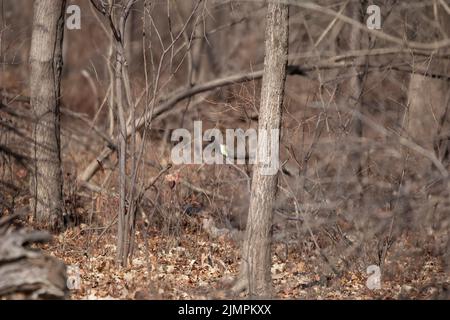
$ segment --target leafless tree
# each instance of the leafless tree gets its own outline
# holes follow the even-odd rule
[[[171,234],[176,236],[174,243],[189,249],[184,242],[202,227],[211,242],[217,237],[240,242],[242,254],[241,267],[233,292],[248,290],[251,297],[271,297],[272,283],[283,284],[271,278],[271,259],[282,267],[281,278],[298,256],[314,278],[297,294],[310,296],[314,285],[325,285],[349,271],[364,274],[368,265],[375,264],[394,274],[396,257],[417,255],[417,260],[429,261],[430,255],[443,258],[449,269],[448,202],[449,136],[449,7],[444,0],[407,1],[387,0],[333,0],[307,1],[289,0],[251,1],[161,0],[93,0],[79,3],[83,16],[83,30],[70,32],[64,59],[71,68],[65,68],[61,106],[62,126],[59,143],[59,42],[58,27],[62,25],[63,5],[36,18],[32,52],[39,52],[39,59],[31,58],[32,69],[31,98],[24,95],[23,80],[30,76],[20,64],[29,52],[31,27],[24,23],[32,15],[19,7],[33,8],[24,0],[0,0],[0,84],[0,216],[8,217],[27,194],[21,192],[23,180],[31,175],[30,164],[37,170],[31,181],[36,216],[47,213],[50,225],[59,225],[63,195],[56,186],[62,185],[61,166],[76,174],[65,177],[64,212],[77,214],[80,231],[90,236],[77,239],[76,245],[85,246],[87,255],[100,251],[100,241],[116,241],[118,265],[124,266],[132,261],[135,240],[148,261],[148,281],[154,283],[154,263],[163,263],[158,248],[148,246],[153,235],[170,247]],[[170,133],[179,128],[190,130],[197,119],[203,121],[205,126],[223,131],[234,128],[282,129],[279,177],[263,175],[264,163],[222,166],[170,164]],[[380,6],[382,29],[370,29],[365,19],[373,16],[366,10],[371,3]],[[28,236],[3,237],[5,251],[30,243]],[[31,137],[32,105],[38,120]],[[35,7],[51,6],[49,1],[41,0]],[[284,89],[285,75],[301,76],[289,78]],[[48,64],[43,63],[43,51],[48,56]],[[89,81],[84,87],[79,76]],[[32,278],[23,276],[27,286]],[[55,53],[44,50],[53,46]]]
[[[30,189],[33,196],[31,202],[33,211],[38,222],[48,225],[53,228],[61,224],[63,209],[63,190],[62,165],[60,151],[60,89],[61,73],[63,64],[62,57],[62,49],[64,30],[65,0],[40,0],[34,2],[34,10],[33,29],[30,56],[30,82],[31,102],[35,122],[33,132],[34,143],[30,154],[34,157],[34,172],[31,178]]]
[[[251,296],[266,297],[271,296],[272,285],[271,280],[271,234],[273,210],[277,190],[278,174],[272,175],[264,175],[262,163],[257,163],[254,168],[251,189],[251,197],[245,238],[242,251],[241,274],[233,289],[239,291],[247,287]],[[267,10],[264,71],[262,83],[261,98],[261,105],[259,111],[259,122],[258,127],[260,132],[264,130],[269,131],[281,128],[281,119],[286,73],[288,49],[288,29],[289,7],[277,1],[269,3]]]
[[[115,54],[114,78],[116,114],[118,121],[118,147],[119,169],[119,201],[118,224],[117,257],[117,262],[123,266],[127,266],[127,261],[132,251],[135,221],[135,208],[131,205],[133,201],[133,193],[135,185],[127,180],[127,127],[126,112],[129,111],[132,124],[134,124],[134,116],[135,106],[132,100],[126,56],[126,27],[130,12],[136,0],[129,0],[119,4],[121,9],[117,12],[114,11],[113,2],[108,6],[98,1],[91,1],[97,10],[107,18],[112,32]],[[131,136],[135,137],[135,126],[133,125],[131,129]],[[135,161],[133,156],[132,161],[132,171],[135,171]],[[134,145],[132,140],[131,151],[134,156]],[[127,206],[127,196],[129,197]]]
[[[361,102],[363,91],[363,81],[364,75],[361,71],[360,67],[364,61],[364,57],[357,57],[355,60],[355,67],[351,69],[352,75],[350,82],[350,96],[355,109],[361,111]],[[354,51],[361,50],[363,45],[363,32],[359,29],[353,26],[349,38],[350,50]],[[356,21],[363,23],[364,14],[363,11],[365,7],[363,3],[357,3],[350,6],[350,16]],[[357,137],[361,138],[363,134],[363,126],[362,121],[357,117],[354,121],[354,132]],[[359,152],[355,156],[354,162],[357,167],[356,173],[360,176],[362,168],[361,155]]]

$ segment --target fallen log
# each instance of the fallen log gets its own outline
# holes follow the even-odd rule
[[[66,268],[64,264],[56,258],[44,255],[40,250],[29,247],[33,244],[49,242],[51,237],[47,232],[37,231],[28,231],[24,229],[18,230],[12,230],[6,227],[15,217],[8,216],[0,219],[0,299],[66,299],[68,293],[66,279]]]

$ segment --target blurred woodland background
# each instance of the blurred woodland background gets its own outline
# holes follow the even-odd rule
[[[81,8],[81,30],[65,30],[62,51],[60,147],[63,184],[63,205],[58,223],[50,227],[33,212],[33,195],[29,185],[37,165],[33,154],[33,91],[30,86],[30,51],[33,28],[33,0],[0,0],[0,220],[0,225],[16,218],[3,236],[26,228],[50,230],[54,235],[50,242],[39,245],[43,252],[77,268],[78,286],[69,293],[74,299],[119,298],[151,299],[160,298],[224,298],[247,293],[229,290],[238,272],[251,194],[253,165],[172,165],[170,157],[174,143],[170,138],[174,129],[185,128],[192,132],[194,121],[202,121],[204,129],[257,128],[261,101],[268,5],[267,1],[211,0],[66,1]],[[407,1],[397,0],[323,0],[313,1],[282,1],[281,6],[289,5],[289,50],[281,121],[280,164],[271,230],[271,275],[274,297],[290,299],[450,298],[450,191],[449,186],[450,88],[450,3],[446,0]],[[381,30],[366,27],[368,5],[377,5],[381,10]],[[367,268],[372,265],[381,271],[381,289],[367,288]],[[0,279],[0,294],[11,295],[13,290],[3,291]],[[118,41],[110,22],[121,35]],[[40,79],[36,80],[34,90],[40,90]],[[126,150],[121,163],[119,150]],[[122,49],[123,60],[117,59]]]

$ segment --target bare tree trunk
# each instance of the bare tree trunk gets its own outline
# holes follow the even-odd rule
[[[448,85],[445,81],[438,79],[433,79],[417,74],[412,74],[409,84],[409,110],[407,127],[408,133],[414,140],[422,146],[430,150],[433,148],[433,141],[438,133],[439,127],[439,120],[444,116],[447,105],[447,99]],[[441,62],[442,69],[447,68]]]
[[[411,74],[408,90],[408,112],[406,120],[406,130],[409,136],[417,143],[421,146],[431,151],[434,148],[440,160],[447,160],[449,151],[448,142],[449,138],[447,133],[449,130],[449,111],[450,87],[447,81],[440,79],[435,79],[424,76],[418,73]],[[434,57],[427,61],[416,65],[418,70],[433,73],[445,74],[449,72],[450,68],[448,61]],[[437,12],[424,11],[431,16],[439,27],[441,37],[450,37],[450,21],[449,16],[442,8]],[[422,177],[428,173],[431,166],[430,162],[426,159],[411,156],[411,168],[418,177]],[[420,24],[415,27],[420,29]]]
[[[362,112],[364,83],[366,75],[364,71],[364,67],[360,67],[362,64],[367,62],[367,57],[363,56],[359,57],[356,57],[354,61],[355,66],[350,69],[352,76],[349,81],[349,100],[355,112]],[[356,174],[360,188],[359,193],[360,199],[362,202],[364,193],[363,190],[363,175],[365,159],[361,144],[359,143],[349,155],[350,159],[349,160],[353,168],[355,168],[353,174]],[[350,32],[349,43],[350,51],[357,51],[362,49],[366,43],[370,46],[370,42],[365,40],[363,31],[358,28],[352,26]],[[366,1],[361,1],[349,6],[349,13],[352,19],[360,23],[364,23],[364,14],[363,10],[366,6]],[[362,120],[358,117],[354,117],[351,130],[352,130],[353,135],[360,139],[363,137],[363,125]]]
[[[127,151],[126,126],[125,114],[123,104],[123,89],[122,85],[123,71],[123,66],[125,59],[125,54],[123,44],[118,41],[116,43],[116,67],[115,72],[116,94],[117,113],[119,125],[118,141],[119,141],[118,155],[119,159],[119,208],[118,231],[117,262],[122,265],[126,265],[127,257],[128,255],[126,251],[127,232],[126,221],[127,212],[126,207],[126,194],[127,190],[126,171],[126,155]]]
[[[142,55],[142,45],[140,40],[139,35],[142,35],[142,14],[140,14],[144,9],[143,1],[136,1],[133,7],[133,10],[130,10],[129,15],[127,19],[127,24],[125,28],[125,35],[124,39],[126,40],[124,44],[125,48],[125,54],[128,67],[130,73],[135,74],[133,73],[142,71],[143,58]]]
[[[270,297],[272,289],[271,272],[271,236],[273,209],[277,188],[278,174],[270,175],[264,175],[264,166],[258,161],[254,168],[249,212],[245,239],[242,251],[241,277],[236,283],[233,289],[238,292],[248,287],[250,296],[265,297]],[[277,2],[271,2],[268,7],[266,32],[264,73],[262,82],[261,99],[261,104],[259,112],[259,131],[261,140],[261,132],[265,131],[272,135],[272,130],[279,130],[281,126],[281,119],[286,73],[288,49],[288,23],[289,11],[288,6]],[[278,152],[271,149],[271,153]]]
[[[361,112],[361,98],[363,82],[363,76],[360,72],[359,64],[364,57],[362,58],[355,58],[355,67],[351,68],[352,76],[350,80],[350,96],[353,101],[354,108]],[[350,50],[353,51],[362,50],[361,40],[362,42],[362,31],[358,28],[352,26],[352,30],[350,34]],[[350,6],[351,16],[354,20],[362,23],[363,21],[362,5],[359,3],[353,4]],[[363,128],[362,126],[362,122],[358,117],[354,121],[354,133],[359,137],[361,137]],[[358,152],[357,159],[358,157],[358,172],[361,166]]]
[[[62,66],[62,49],[64,29],[64,17],[66,4],[66,0],[40,0],[34,2],[34,12],[33,29],[30,56],[30,80],[31,100],[35,121],[33,133],[34,143],[31,153],[35,160],[34,174],[32,175],[30,185],[33,198],[31,202],[33,212],[38,222],[45,224],[53,228],[58,227],[62,221],[63,201],[63,184],[60,148],[60,85]]]
[[[118,131],[118,140],[119,180],[118,178],[119,194],[118,227],[117,250],[117,263],[122,266],[126,266],[129,258],[132,256],[133,250],[135,227],[135,209],[134,202],[136,198],[135,189],[135,180],[132,179],[130,183],[127,179],[127,138],[131,138],[130,150],[132,154],[131,170],[133,178],[136,166],[135,149],[135,105],[132,99],[131,88],[128,69],[125,44],[127,40],[126,26],[129,15],[136,0],[125,0],[120,3],[122,10],[114,17],[110,6],[115,3],[111,1],[109,6],[99,1],[91,0],[92,5],[109,20],[113,37],[116,61],[115,66],[115,104],[117,109]],[[128,122],[131,122],[131,132],[128,136],[126,114],[127,109],[130,115]],[[110,152],[103,152],[103,156],[107,157]],[[126,202],[128,197],[128,207]]]

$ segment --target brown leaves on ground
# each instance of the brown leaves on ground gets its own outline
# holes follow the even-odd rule
[[[239,260],[239,246],[231,239],[224,237],[212,239],[203,231],[187,231],[177,237],[164,235],[157,229],[148,230],[147,235],[138,233],[133,261],[127,268],[119,268],[114,261],[116,250],[113,230],[97,240],[98,235],[85,225],[81,225],[55,237],[53,244],[43,247],[51,254],[60,258],[68,265],[79,271],[80,288],[72,291],[71,299],[219,299],[232,298],[227,290],[231,281],[238,274]],[[449,276],[444,273],[441,263],[435,258],[427,257],[424,265],[415,270],[407,269],[413,262],[412,258],[404,257],[390,261],[388,256],[385,269],[390,271],[382,277],[382,290],[370,290],[365,286],[368,276],[364,271],[358,272],[352,271],[344,272],[340,277],[323,275],[320,267],[323,262],[320,258],[300,256],[294,245],[288,249],[286,258],[286,244],[279,243],[273,245],[273,254],[272,275],[275,297],[283,299],[380,299],[413,298],[434,298],[440,289],[435,283],[440,281],[448,291]],[[404,273],[410,271],[409,277]],[[70,277],[77,276],[69,273]]]

